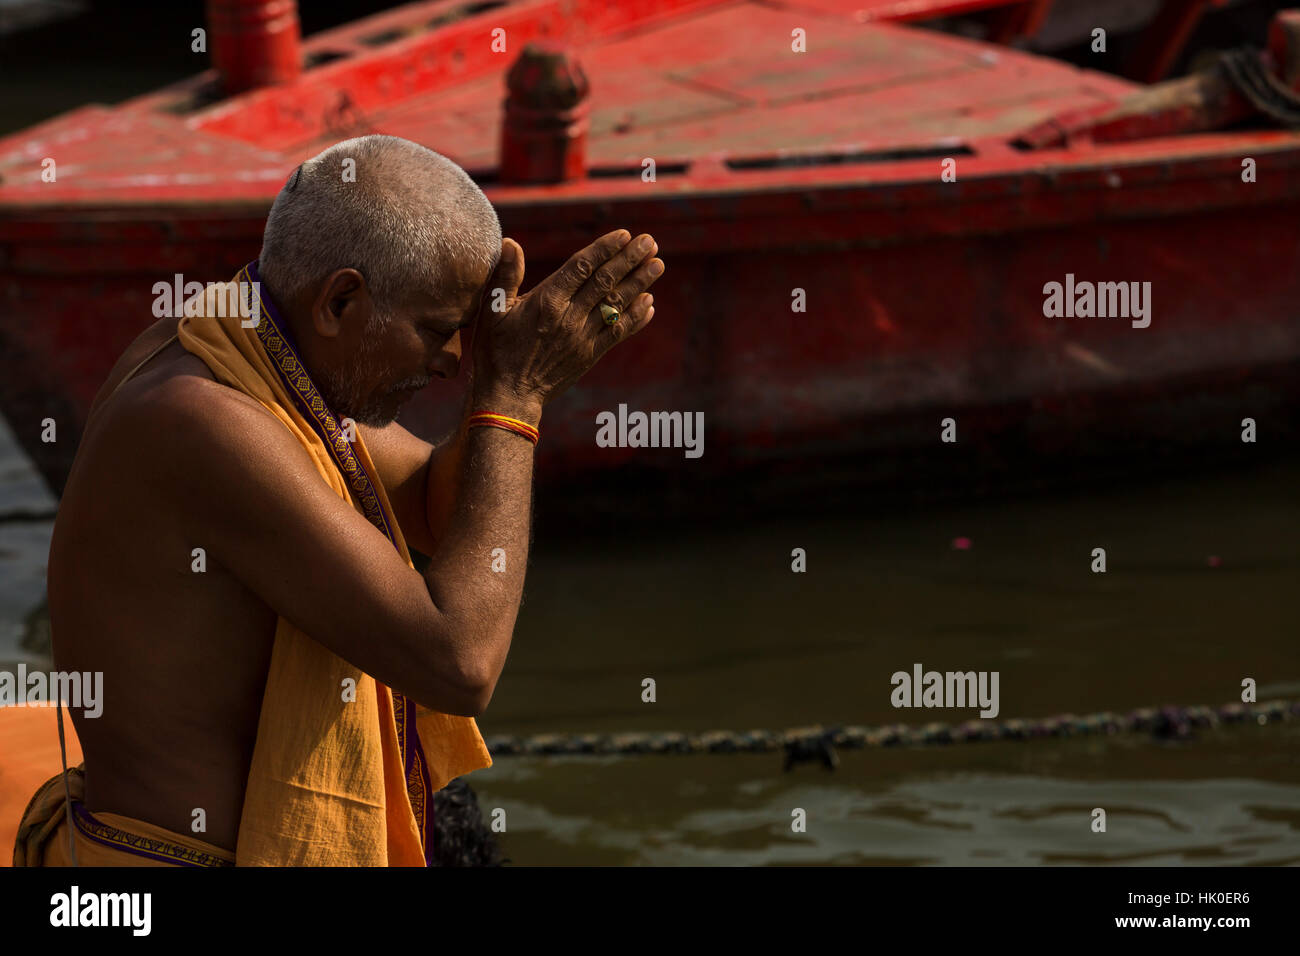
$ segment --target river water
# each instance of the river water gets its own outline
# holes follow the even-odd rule
[[[549,527],[539,530],[526,595],[505,673],[480,727],[484,734],[737,730],[967,720],[975,710],[895,709],[890,675],[913,669],[998,671],[1000,719],[1238,700],[1242,678],[1254,678],[1261,699],[1300,696],[1300,654],[1296,643],[1300,462],[1282,462],[1244,471],[1009,499],[750,520],[748,524],[616,528],[573,536]],[[1140,735],[841,752],[836,771],[805,763],[785,774],[780,754],[604,757],[505,757],[469,778],[486,816],[501,810],[503,851],[515,865],[538,864],[1275,864],[1300,862],[1300,725],[1229,727],[1174,741]],[[0,522],[0,664],[45,663],[39,629],[50,521]],[[6,434],[0,436],[0,512],[41,512],[55,504]],[[1095,546],[1107,551],[1107,572],[1091,571]],[[793,548],[805,549],[807,571],[791,571]],[[1107,811],[1107,831],[1092,832],[1093,809]],[[655,702],[643,701],[644,679],[655,680]],[[792,831],[792,813],[806,814],[806,832]]]
[[[1300,461],[1243,472],[1010,500],[755,521],[747,527],[592,536],[575,547],[540,535],[509,663],[481,725],[485,733],[745,730],[971,719],[974,711],[894,709],[890,676],[920,663],[927,669],[999,671],[1001,719],[1238,700],[1243,677],[1256,680],[1261,699],[1300,695],[1300,654],[1296,642]],[[1293,724],[1205,731],[1183,742],[1132,736],[842,752],[834,772],[808,763],[783,774],[780,755],[505,758],[471,778],[485,808],[507,812],[506,852],[517,862],[633,864],[905,863],[955,864],[1300,862],[1300,727]],[[1094,546],[1107,550],[1107,572],[1090,571]],[[807,551],[807,572],[791,572],[791,549]],[[806,810],[807,833],[791,832],[794,809]],[[656,680],[656,703],[642,702],[642,680]],[[1107,810],[1106,833],[1091,831],[1092,813]]]

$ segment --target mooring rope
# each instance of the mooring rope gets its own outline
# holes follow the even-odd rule
[[[1245,98],[1258,110],[1284,126],[1291,128],[1300,127],[1300,95],[1280,81],[1268,68],[1257,51],[1249,47],[1221,52],[1218,63],[1228,79]]]
[[[958,724],[932,723],[921,725],[848,726],[824,728],[818,725],[779,732],[755,730],[741,732],[715,731],[700,734],[633,732],[609,735],[589,734],[545,734],[526,736],[496,735],[485,740],[492,756],[764,753],[784,749],[786,770],[802,762],[819,762],[831,769],[839,764],[835,748],[852,748],[933,745],[999,740],[1018,740],[1147,732],[1161,738],[1189,738],[1194,730],[1241,723],[1271,724],[1300,718],[1300,700],[1278,700],[1256,703],[1232,703],[1220,706],[1173,706],[1140,708],[1123,714],[1108,711],[1079,716],[1068,713],[1040,719],[971,720]]]

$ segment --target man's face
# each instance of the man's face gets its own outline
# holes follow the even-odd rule
[[[316,383],[330,409],[341,418],[350,418],[363,425],[382,428],[395,420],[401,408],[436,376],[451,380],[458,374],[462,353],[460,330],[472,323],[477,316],[489,273],[486,268],[475,269],[456,261],[447,269],[437,293],[423,289],[408,290],[401,304],[387,315],[387,322],[379,329],[380,314],[363,307],[365,322],[357,322],[340,334],[336,345],[342,353],[340,360],[316,371]]]

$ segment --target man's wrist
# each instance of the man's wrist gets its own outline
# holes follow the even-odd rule
[[[520,395],[509,389],[498,387],[476,387],[471,394],[471,403],[467,414],[485,411],[518,419],[535,428],[539,425],[542,414],[542,401],[538,396]]]

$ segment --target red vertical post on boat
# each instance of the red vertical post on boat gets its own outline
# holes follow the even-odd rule
[[[295,0],[207,0],[206,9],[213,64],[220,74],[223,92],[232,95],[254,88],[291,81],[301,73],[300,29]]]
[[[576,54],[562,45],[542,41],[528,44],[509,70],[501,142],[500,178],[502,182],[525,183],[557,182],[581,179],[585,174],[589,113],[589,83]]]

